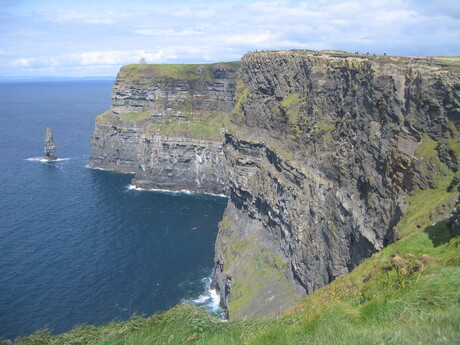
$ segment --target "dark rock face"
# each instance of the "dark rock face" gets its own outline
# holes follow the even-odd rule
[[[415,187],[428,188],[432,182],[419,172],[424,163],[416,158],[416,150],[426,135],[441,142],[450,131],[448,122],[454,120],[458,129],[460,99],[458,75],[438,69],[353,58],[335,58],[319,57],[300,52],[260,52],[246,55],[242,60],[241,76],[235,98],[234,120],[239,128],[227,136],[224,150],[228,163],[230,203],[236,210],[227,214],[227,230],[219,232],[216,247],[214,282],[222,297],[222,305],[229,309],[229,318],[266,314],[267,307],[255,312],[252,305],[240,303],[242,295],[249,295],[260,303],[283,300],[289,305],[280,288],[267,292],[260,290],[256,294],[248,282],[262,269],[266,272],[282,273],[297,297],[306,295],[353,269],[367,257],[395,239],[394,228],[403,212],[400,203],[405,195]],[[283,270],[261,260],[255,265],[247,265],[234,258],[245,254],[250,243],[253,251],[273,251],[286,266]],[[453,152],[440,148],[439,152],[455,169],[459,166]],[[278,307],[275,302],[269,302],[273,313]]]
[[[137,148],[143,128],[133,124],[126,128],[115,119],[110,123],[104,123],[96,124],[91,143],[91,147],[89,165],[92,168],[99,168],[126,173],[135,173],[137,169]]]
[[[160,135],[145,136],[141,140],[138,147],[138,160],[139,168],[133,181],[135,186],[147,189],[190,190],[206,193],[219,194],[224,194],[228,179],[225,167],[225,158],[222,149],[222,143],[214,141],[175,137],[164,137]]]
[[[50,161],[53,161],[57,159],[55,145],[52,134],[52,130],[49,128],[46,129],[45,137],[44,154],[45,152],[44,158]]]
[[[184,189],[229,195],[229,203],[219,228],[216,246],[213,286],[220,292],[222,306],[227,308],[229,318],[277,314],[292,306],[301,298],[353,269],[366,258],[397,238],[394,228],[404,211],[401,202],[414,188],[429,188],[433,186],[436,169],[416,154],[422,142],[436,142],[439,159],[453,171],[458,171],[459,158],[448,142],[457,139],[460,122],[460,76],[435,66],[415,66],[396,59],[373,60],[349,57],[324,57],[301,51],[253,52],[243,57],[240,69],[219,64],[208,68],[201,66],[166,73],[161,68],[123,67],[114,86],[112,110],[98,117],[91,147],[90,166],[125,172],[136,172],[134,184],[140,187],[177,190]],[[183,125],[215,118],[215,112],[232,121],[225,124],[226,137],[201,138],[190,134]]]

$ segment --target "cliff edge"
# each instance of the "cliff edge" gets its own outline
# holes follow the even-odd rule
[[[219,229],[216,247],[213,285],[220,293],[222,306],[227,309],[229,319],[282,313],[303,297],[353,269],[364,260],[398,238],[398,223],[405,210],[404,199],[415,190],[439,187],[438,175],[447,178],[459,177],[460,78],[458,73],[435,63],[414,63],[407,58],[318,54],[311,51],[269,51],[249,53],[243,57],[241,63],[202,65],[136,65],[122,67],[114,86],[112,109],[97,118],[91,149],[90,166],[125,172],[136,172],[134,183],[146,188],[185,189],[229,195],[229,202]]]
[[[222,141],[223,129],[231,111],[239,62],[186,65],[162,65],[140,64],[123,66],[117,76],[112,93],[112,108],[97,117],[95,130],[92,138],[89,164],[90,168],[99,168],[136,174],[132,184],[138,187],[152,189],[189,190],[199,192],[222,194],[225,190],[227,177],[223,162]]]

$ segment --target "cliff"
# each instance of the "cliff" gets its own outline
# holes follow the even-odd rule
[[[98,117],[92,143],[90,166],[120,171],[136,172],[135,184],[151,188],[188,189],[229,195],[229,203],[219,227],[213,281],[230,318],[276,314],[294,305],[299,299],[352,270],[366,258],[398,238],[398,223],[405,210],[404,199],[416,190],[440,187],[439,177],[450,179],[458,176],[460,109],[460,76],[438,64],[410,63],[409,59],[342,55],[325,56],[309,51],[273,51],[250,53],[243,57],[239,72],[236,64],[196,65],[166,70],[168,65],[146,65],[126,66],[120,72],[114,87],[112,109]]]
[[[308,52],[284,52],[254,52],[243,57],[233,113],[237,129],[227,135],[224,149],[228,164],[230,202],[221,225],[216,246],[216,264],[214,279],[230,318],[280,312],[293,305],[293,301],[312,292],[353,269],[366,258],[396,239],[395,227],[402,214],[404,197],[414,189],[436,187],[436,175],[442,171],[417,150],[423,142],[435,142],[441,160],[448,164],[451,173],[458,171],[458,131],[460,115],[460,80],[458,74],[433,66],[413,65],[400,60],[316,56]]]
[[[220,194],[225,192],[226,180],[226,171],[223,167],[222,136],[224,127],[231,109],[236,82],[236,73],[240,64],[237,62],[195,65],[152,65],[144,64],[123,66],[117,77],[113,88],[111,109],[97,117],[95,130],[92,140],[89,167],[136,173],[133,184],[139,187],[158,189],[188,190]]]

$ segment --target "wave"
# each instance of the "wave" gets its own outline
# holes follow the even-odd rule
[[[33,157],[31,158],[26,158],[27,161],[37,161],[43,163],[48,163],[61,162],[70,160],[70,158],[58,158],[55,160],[48,160],[43,157]]]
[[[204,292],[200,296],[195,299],[184,300],[183,303],[192,304],[206,309],[208,313],[221,319],[224,319],[225,315],[225,311],[220,307],[220,297],[215,289],[211,289],[211,278],[207,277],[202,279],[202,282],[204,286]]]
[[[110,170],[102,168],[96,167],[90,167],[88,163],[85,167],[89,169],[104,171],[110,171]]]
[[[96,170],[111,172],[114,172],[126,174],[135,174],[134,170],[133,172],[119,172],[114,170],[108,169],[97,167],[90,167],[88,163],[85,167],[89,169]]]
[[[165,189],[145,188],[138,187],[136,186],[131,184],[127,186],[128,191],[129,190],[142,191],[148,191],[165,193],[172,194],[177,194],[198,195],[209,195],[219,197],[227,198],[227,196],[222,194],[204,193],[200,193],[184,189],[182,190],[169,190]]]

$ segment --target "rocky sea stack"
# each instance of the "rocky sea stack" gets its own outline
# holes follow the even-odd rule
[[[308,51],[265,51],[246,54],[241,62],[203,65],[128,65],[120,70],[113,88],[111,109],[97,118],[91,146],[90,166],[125,172],[136,172],[134,184],[146,188],[183,189],[228,195],[229,202],[217,236],[213,282],[230,319],[278,314],[291,307],[302,298],[352,270],[366,258],[398,239],[398,224],[405,211],[404,199],[414,191],[439,187],[438,177],[459,175],[460,79],[458,70],[440,62],[394,57]]]
[[[46,128],[45,138],[44,151],[45,154],[43,158],[49,161],[55,161],[57,158],[56,153],[56,149],[55,144],[53,138],[52,131],[50,128]]]

